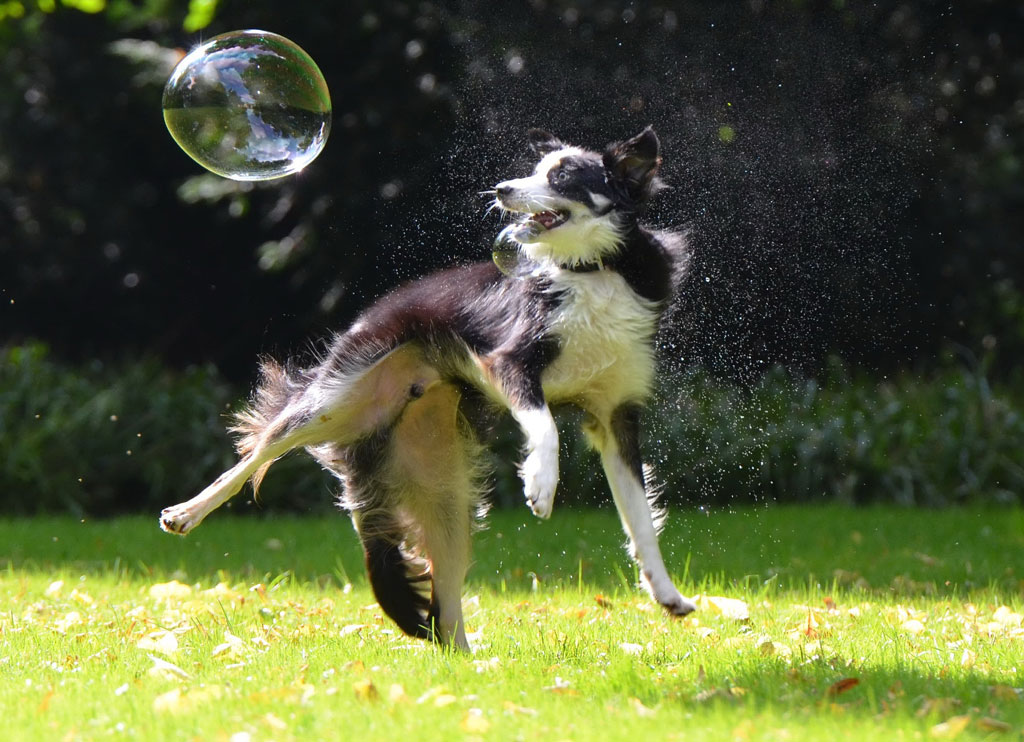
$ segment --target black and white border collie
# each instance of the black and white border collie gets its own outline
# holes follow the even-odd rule
[[[365,551],[369,579],[381,608],[408,634],[468,650],[460,597],[470,559],[472,526],[480,515],[485,470],[479,441],[494,411],[509,410],[525,436],[525,457],[520,468],[527,504],[539,518],[550,517],[559,473],[559,442],[551,404],[573,404],[583,409],[586,436],[598,452],[645,587],[671,614],[687,615],[695,606],[675,588],[660,554],[651,491],[639,449],[640,410],[650,394],[655,373],[654,337],[659,319],[687,265],[686,248],[681,234],[649,230],[638,223],[639,211],[658,186],[659,139],[649,127],[634,138],[610,145],[601,154],[570,146],[542,130],[529,131],[529,141],[539,161],[532,175],[497,184],[494,205],[515,217],[499,239],[518,248],[519,264],[504,272],[493,261],[453,268],[399,287],[370,306],[346,332],[335,337],[318,366],[296,370],[265,361],[253,402],[235,421],[240,461],[193,499],[162,511],[159,524],[166,532],[186,534],[251,480],[256,488],[273,460],[301,446],[343,482],[342,505],[350,512]]]

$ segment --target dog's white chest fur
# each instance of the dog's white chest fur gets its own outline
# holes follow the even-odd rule
[[[657,314],[656,307],[634,293],[621,275],[612,271],[577,273],[558,269],[552,276],[554,290],[566,292],[549,320],[549,331],[558,339],[560,350],[558,357],[543,373],[542,381],[545,397],[551,401],[583,401],[588,408],[603,407],[610,409],[626,401],[640,401],[647,397],[654,375],[654,360],[651,340],[656,328]]]

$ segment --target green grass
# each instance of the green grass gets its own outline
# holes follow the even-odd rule
[[[1024,512],[1012,509],[929,511],[789,507],[675,513],[663,537],[665,556],[685,592],[705,595],[697,617],[670,620],[634,588],[635,570],[622,553],[622,535],[613,511],[558,511],[549,523],[518,513],[496,513],[476,540],[475,562],[465,596],[468,627],[477,652],[467,657],[408,640],[383,619],[368,590],[351,528],[343,517],[242,519],[218,513],[185,540],[160,534],[154,518],[88,522],[47,519],[0,521],[0,687],[5,739],[285,740],[416,739],[789,739],[1019,739],[1024,729],[1024,626]],[[742,601],[749,616],[737,618],[719,596]]]

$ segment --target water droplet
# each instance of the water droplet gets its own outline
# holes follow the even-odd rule
[[[297,45],[278,34],[256,30],[244,30],[216,36],[186,55],[174,70],[164,89],[162,105],[165,122],[173,138],[189,156],[209,171],[236,180],[267,180],[298,172],[316,158],[325,145],[331,122],[331,104],[328,88],[320,70],[310,56]]]

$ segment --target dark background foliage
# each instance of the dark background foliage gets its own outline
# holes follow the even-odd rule
[[[0,349],[42,339],[54,359],[72,366],[145,357],[178,370],[199,365],[242,390],[250,383],[258,354],[306,354],[315,338],[348,322],[359,307],[396,283],[452,261],[486,259],[499,224],[479,192],[529,167],[523,132],[538,125],[593,148],[653,124],[663,140],[665,180],[672,186],[650,209],[651,223],[691,229],[694,267],[665,338],[665,357],[678,373],[702,369],[714,377],[752,384],[777,365],[815,377],[835,355],[877,380],[902,369],[926,376],[943,368],[948,348],[998,378],[1012,379],[1024,351],[1022,124],[1024,120],[1023,6],[991,0],[959,5],[921,0],[887,3],[736,0],[654,3],[551,0],[513,3],[308,0],[299,4],[198,0],[0,3]],[[239,184],[200,172],[167,135],[160,112],[161,86],[183,50],[217,33],[245,27],[266,28],[294,39],[319,63],[332,92],[335,124],[325,153],[301,175],[268,184]]]
[[[476,193],[526,166],[522,131],[541,124],[572,140],[595,147],[652,123],[664,138],[665,178],[673,187],[651,213],[657,224],[691,226],[697,255],[677,356],[741,377],[780,360],[814,369],[829,352],[881,367],[908,361],[929,364],[946,338],[978,352],[994,345],[1009,365],[1021,351],[1021,125],[1024,109],[1019,5],[981,1],[959,11],[943,3],[747,2],[672,3],[548,2],[521,3],[305,2],[299,7],[228,0],[201,33],[183,32],[184,2],[114,3],[95,15],[62,6],[3,20],[0,83],[0,264],[3,340],[43,337],[62,355],[83,356],[145,350],[180,365],[210,359],[236,379],[244,379],[257,352],[291,350],[322,329],[343,324],[359,306],[397,281],[451,261],[484,258],[498,223],[483,216],[486,200]],[[159,93],[175,52],[215,33],[242,27],[263,27],[296,39],[319,62],[332,91],[336,121],[326,152],[307,173],[283,182],[253,187],[203,177],[167,135],[160,116]]]

